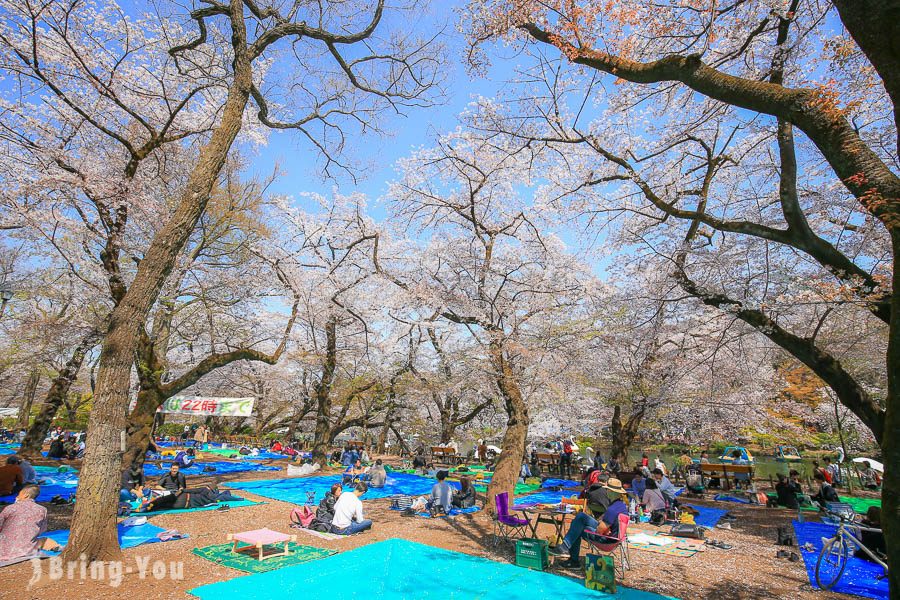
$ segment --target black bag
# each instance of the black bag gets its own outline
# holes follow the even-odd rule
[[[670,535],[680,537],[695,539],[704,539],[705,537],[703,529],[695,524],[678,524],[673,526],[670,531]]]
[[[664,524],[666,520],[666,514],[665,510],[656,510],[651,513],[650,521],[649,522],[651,525],[660,526]]]

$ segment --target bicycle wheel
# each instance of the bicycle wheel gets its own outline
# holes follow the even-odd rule
[[[818,559],[815,572],[817,585],[824,590],[829,590],[834,587],[840,579],[846,567],[850,551],[846,540],[842,537],[837,537],[826,541]]]

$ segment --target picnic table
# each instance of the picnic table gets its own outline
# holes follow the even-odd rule
[[[254,548],[258,550],[258,560],[262,561],[268,558],[289,555],[289,542],[296,542],[296,535],[285,534],[271,530],[267,528],[254,530],[236,533],[228,535],[228,541],[234,541],[232,552],[237,553]],[[284,543],[283,551],[265,555],[264,550],[266,546],[276,545]],[[243,546],[239,546],[240,541],[248,545]]]
[[[514,506],[511,508],[521,513],[525,519],[529,522],[528,527],[532,534],[532,538],[537,538],[537,532],[538,526],[542,523],[553,525],[556,533],[556,538],[557,542],[565,537],[565,529],[567,517],[576,515],[578,511],[562,509],[560,506],[553,507],[531,506]]]
[[[699,465],[704,478],[718,478],[723,482],[722,489],[727,491],[733,485],[737,488],[736,481],[742,481],[752,485],[754,478],[754,470],[753,465],[736,465],[728,463],[703,463]]]

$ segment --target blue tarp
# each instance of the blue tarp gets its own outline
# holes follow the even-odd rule
[[[60,495],[67,498],[75,493],[78,482],[78,475],[75,470],[67,468],[62,472],[56,467],[51,467],[37,466],[35,469],[39,480],[44,482],[40,484],[40,493],[37,499],[38,502],[48,502],[55,496]],[[0,501],[10,503],[15,502],[15,495],[10,495],[6,496],[0,496]]]
[[[515,498],[514,504],[524,506],[539,504],[559,504],[563,498],[569,498],[575,496],[579,496],[577,492],[564,490],[554,491],[547,490]]]
[[[889,595],[889,588],[887,579],[877,579],[877,577],[884,574],[883,568],[876,563],[863,559],[850,557],[843,575],[832,591],[871,598],[887,599]],[[817,587],[815,581],[815,572],[819,554],[823,546],[822,539],[833,537],[837,528],[830,524],[810,522],[800,522],[793,520],[793,525],[798,545],[801,549],[809,580],[813,587]],[[803,545],[810,543],[815,547],[812,551],[802,550]]]
[[[542,481],[541,486],[542,488],[557,487],[579,487],[583,484],[580,482],[572,480],[551,478],[547,478]]]
[[[715,527],[721,518],[728,512],[727,510],[695,505],[686,505],[696,509],[700,514],[694,518],[694,522],[698,525],[709,528]]]
[[[342,475],[333,475],[329,476],[301,477],[294,478],[224,483],[225,487],[243,490],[269,498],[302,505],[307,503],[307,492],[314,492],[316,504],[322,499],[333,484],[341,482]],[[393,472],[389,475],[383,488],[370,487],[363,500],[368,500],[401,495],[419,496],[429,494],[436,480],[420,476]],[[451,486],[458,487],[458,482],[448,482]],[[344,485],[345,490],[351,490],[353,485]]]
[[[439,600],[533,600],[537,598],[564,598],[568,600],[596,600],[614,598],[625,600],[660,600],[664,596],[623,587],[614,595],[588,590],[582,581],[416,543],[398,539],[390,539],[307,563],[206,585],[190,590],[191,594],[203,600],[262,600],[290,598],[332,598],[369,600],[379,598],[392,600],[413,598]],[[351,574],[361,575],[354,579]]]
[[[274,471],[281,470],[281,466],[265,465],[258,462],[244,461],[240,462],[218,461],[207,461],[201,462],[199,461],[194,463],[191,467],[180,469],[186,475],[192,475],[210,473],[216,474],[261,471]],[[154,464],[147,463],[144,467],[144,474],[148,477],[157,477],[167,473],[172,461],[163,461],[161,467]],[[215,472],[204,472],[203,469],[208,466],[215,468]]]
[[[119,544],[124,549],[135,547],[147,543],[155,543],[160,541],[157,535],[166,529],[148,523],[141,525],[128,527],[118,524],[118,532]],[[62,546],[65,546],[69,538],[70,530],[56,530],[45,533],[44,536],[52,539]]]

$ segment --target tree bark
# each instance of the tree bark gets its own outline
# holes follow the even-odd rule
[[[890,596],[892,600],[900,599],[900,518],[900,433],[900,372],[900,231],[895,230],[891,233],[893,252],[892,301],[892,317],[890,326],[887,359],[888,393],[885,401],[884,424],[884,435],[881,441],[881,446],[885,469],[882,492],[882,522],[887,548]]]
[[[493,339],[488,347],[492,364],[496,372],[497,385],[503,398],[507,416],[507,428],[501,444],[501,453],[487,491],[486,508],[490,515],[495,513],[495,496],[506,491],[511,502],[514,495],[515,485],[518,479],[524,454],[529,423],[528,410],[511,364],[501,341]]]
[[[37,369],[33,369],[30,374],[24,389],[22,403],[20,407],[17,422],[17,429],[27,429],[30,421],[30,415],[40,378],[40,373]]]
[[[121,467],[120,436],[126,429],[126,412],[129,402],[129,381],[140,331],[161,289],[208,202],[212,187],[217,179],[240,128],[252,85],[252,69],[246,46],[246,31],[241,0],[231,0],[229,8],[234,50],[234,73],[220,122],[203,148],[173,215],[154,237],[127,292],[112,313],[111,322],[102,346],[97,379],[97,390],[87,434],[88,443],[78,486],[69,542],[63,553],[63,560],[76,561],[83,555],[88,561],[116,559],[121,556],[117,535],[116,518]]]
[[[44,440],[49,432],[52,422],[63,403],[82,366],[85,356],[99,342],[100,329],[93,329],[85,336],[78,345],[64,367],[53,380],[38,414],[27,432],[20,449],[20,454],[27,457],[40,458]]]
[[[336,336],[337,322],[336,318],[330,317],[325,326],[326,340],[326,352],[320,379],[314,389],[316,405],[316,421],[312,454],[312,462],[317,462],[324,467],[327,463],[327,456],[331,439],[330,415],[332,406],[331,397],[331,389],[335,373],[337,361]]]
[[[610,453],[610,458],[617,457],[627,457],[627,453],[631,446],[638,431],[644,412],[641,410],[633,411],[627,420],[624,423],[621,418],[621,405],[615,405],[613,416],[611,422],[611,435],[612,447]],[[625,467],[624,461],[621,466]]]

